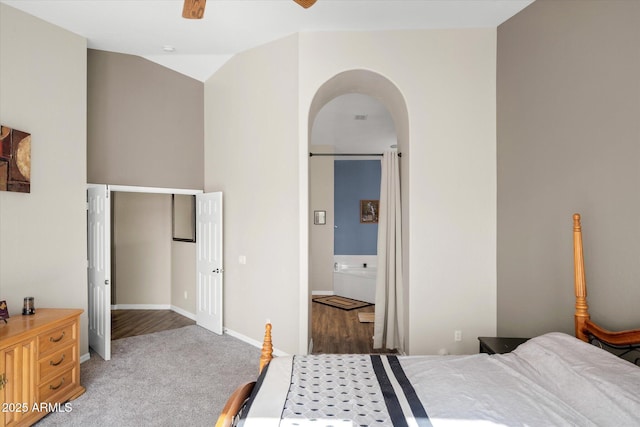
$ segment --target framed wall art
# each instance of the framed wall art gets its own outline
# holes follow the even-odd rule
[[[378,223],[379,213],[379,200],[360,200],[360,223]]]
[[[5,126],[0,126],[0,190],[26,193],[30,193],[31,146],[31,134]]]

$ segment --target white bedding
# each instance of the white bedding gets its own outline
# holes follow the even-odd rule
[[[413,388],[428,417],[413,417],[403,396],[398,400],[407,416],[405,425],[461,426],[640,426],[640,368],[628,362],[566,334],[550,333],[530,340],[511,353],[502,355],[438,356],[402,356],[397,359]],[[394,425],[379,398],[389,392],[382,392],[377,380],[370,380],[370,369],[359,355],[318,355],[311,356],[281,357],[272,360],[257,394],[250,405],[243,427],[307,426]],[[398,395],[403,395],[400,385],[392,378],[391,383]],[[382,361],[389,372],[390,361],[383,357]],[[349,370],[336,369],[349,364]],[[292,384],[291,372],[298,380]],[[298,372],[307,371],[302,377]]]

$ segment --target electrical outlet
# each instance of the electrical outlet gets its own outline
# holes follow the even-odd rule
[[[188,299],[188,295],[187,291],[184,291],[184,299],[186,300]]]
[[[462,331],[460,330],[455,330],[454,333],[454,341],[458,342],[462,341]]]

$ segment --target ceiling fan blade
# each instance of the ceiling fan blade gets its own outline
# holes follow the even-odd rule
[[[317,0],[294,0],[295,2],[304,8],[308,8],[314,4]]]
[[[182,15],[183,18],[192,19],[201,19],[203,18],[206,0],[184,0],[184,3]]]

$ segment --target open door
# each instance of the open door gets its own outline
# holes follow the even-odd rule
[[[88,257],[88,300],[89,344],[105,361],[110,360],[111,340],[111,314],[110,310],[111,296],[111,269],[110,242],[111,236],[110,225],[110,191],[108,185],[91,185],[87,191]]]
[[[197,279],[197,304],[196,323],[201,326],[217,334],[223,334],[223,268],[222,245],[222,192],[196,194],[196,237],[197,253],[196,257]]]

